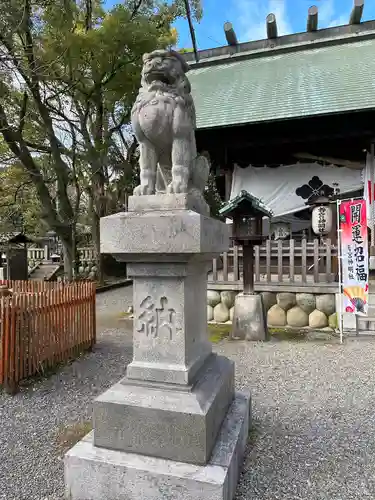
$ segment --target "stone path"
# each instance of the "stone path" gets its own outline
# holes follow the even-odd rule
[[[228,356],[236,362],[237,387],[252,390],[254,426],[244,469],[235,500],[358,500],[375,498],[375,442],[373,402],[375,398],[375,344],[370,340],[353,340],[342,346],[336,344],[285,342],[254,344],[238,342],[224,342],[215,346],[217,351]],[[13,397],[0,393],[0,500],[60,500],[64,499],[63,478],[62,447],[59,436],[76,423],[89,420],[92,399],[119,379],[123,374],[131,355],[131,335],[128,322],[120,318],[131,303],[131,287],[112,291],[98,296],[98,344],[94,352],[77,361],[52,377],[22,389],[20,393]]]

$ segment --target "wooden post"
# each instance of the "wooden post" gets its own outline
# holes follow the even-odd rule
[[[354,4],[350,17],[349,23],[353,25],[354,24],[360,24],[363,13],[364,7],[364,0],[354,0]]]
[[[214,258],[213,261],[213,271],[212,269],[213,276],[213,280],[214,282],[218,281],[218,275],[217,262],[217,258]]]
[[[228,252],[224,252],[223,255],[223,281],[228,281]]]
[[[252,242],[244,242],[243,247],[243,276],[244,294],[250,294],[250,295],[254,294],[254,250]]]
[[[277,38],[278,34],[276,17],[275,14],[271,13],[267,16],[266,20],[267,34],[268,39],[272,39]]]
[[[330,232],[327,236],[331,240],[331,244],[336,246],[339,244],[337,236],[337,230],[338,232],[337,223],[337,206],[336,202],[331,204],[332,214],[332,228]],[[335,278],[335,280],[338,274],[338,256],[336,255],[332,257],[332,272]]]
[[[375,246],[375,234],[374,211],[374,200],[372,199],[373,195],[373,188],[375,181],[375,161],[374,142],[372,141],[370,149],[370,165],[371,163],[370,170],[371,192],[371,198],[372,202],[370,205],[370,209],[371,213],[369,214],[370,222],[370,235],[371,239],[370,243],[371,249]],[[368,189],[366,185],[364,189]]]
[[[255,282],[260,282],[260,246],[258,245],[257,244],[254,248],[255,267]]]
[[[233,172],[230,170],[225,170],[225,174],[224,172],[225,178],[225,200],[226,202],[230,200],[231,191],[232,185]]]
[[[282,240],[278,240],[277,245],[277,252],[278,272],[278,280],[280,284],[283,280],[283,244]]]
[[[326,282],[328,283],[332,282],[332,259],[331,244],[332,244],[330,239],[329,237],[326,241]]]
[[[294,239],[290,239],[289,244],[289,270],[290,282],[293,283],[295,279],[295,259],[294,250],[295,246],[294,243],[295,243]]]
[[[318,27],[318,7],[314,5],[315,6],[310,7],[308,11],[307,28],[307,32],[312,32],[317,31]]]
[[[302,283],[307,283],[307,243],[306,238],[303,238],[301,243],[302,247],[301,252],[301,267],[302,265],[301,271],[302,279]]]
[[[233,248],[233,267],[234,281],[239,281],[240,278],[239,273],[239,254],[238,256],[239,250],[238,243],[236,242]]]
[[[197,45],[195,33],[193,25],[189,0],[184,0],[186,15],[188,22],[191,37],[195,59],[196,62],[199,62],[199,58]]]
[[[233,27],[232,23],[228,22],[227,21],[224,25],[224,30],[227,42],[228,42],[228,45],[235,46],[239,43],[238,42],[236,34]]]
[[[313,265],[314,283],[318,283],[319,281],[319,268],[320,264],[319,259],[319,249],[320,247],[318,238],[314,238],[313,257]]]
[[[272,247],[271,240],[269,239],[267,239],[266,244],[266,267],[267,283],[271,283],[272,279],[271,270],[271,253]]]

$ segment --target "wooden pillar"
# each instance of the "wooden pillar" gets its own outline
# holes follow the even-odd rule
[[[278,37],[278,33],[276,17],[273,13],[271,13],[267,16],[266,21],[266,27],[267,35],[268,39],[274,39]]]
[[[233,171],[231,170],[225,170],[224,174],[225,176],[225,200],[226,202],[230,200],[231,189],[232,187]]]
[[[350,17],[349,23],[353,25],[354,24],[359,24],[361,21],[363,13],[364,7],[364,0],[354,0],[354,4]]]
[[[243,276],[244,294],[254,294],[254,250],[253,243],[244,241],[243,246]]]
[[[224,30],[226,38],[228,45],[235,46],[239,43],[238,42],[236,34],[233,27],[232,23],[228,22],[227,21],[224,25]]]
[[[307,32],[312,32],[317,31],[318,27],[318,7],[314,5],[315,6],[310,7],[308,11],[307,28]]]

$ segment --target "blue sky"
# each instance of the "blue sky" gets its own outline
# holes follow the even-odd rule
[[[308,8],[315,3],[319,8],[319,27],[323,28],[347,24],[353,4],[353,0],[202,0],[204,14],[201,22],[194,25],[199,49],[210,48],[226,44],[223,29],[223,25],[227,20],[233,23],[239,41],[243,42],[265,38],[265,20],[267,15],[272,12],[277,16],[279,35],[306,31],[306,21]],[[180,20],[176,24],[179,34],[178,47],[191,47],[191,43],[187,20]],[[375,0],[366,0],[365,4],[363,20],[375,19]],[[115,4],[117,0],[107,0],[108,5]]]

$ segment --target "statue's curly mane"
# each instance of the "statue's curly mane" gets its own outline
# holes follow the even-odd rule
[[[193,100],[191,94],[191,85],[184,71],[179,68],[178,66],[173,68],[173,83],[167,84],[160,81],[147,82],[147,72],[144,65],[142,72],[141,85],[133,110],[133,113],[137,113],[143,105],[148,103],[152,100],[158,101],[163,99],[167,96],[175,100],[177,104],[181,105],[187,109],[195,127],[195,115],[193,107]]]
[[[156,90],[160,90],[161,92],[166,94],[171,93],[175,94],[176,93],[181,96],[185,96],[190,94],[191,90],[190,82],[185,74],[180,72],[175,80],[172,84],[168,84],[161,82],[154,82],[148,83],[146,77],[142,71],[142,76],[140,92],[148,92],[150,93]]]

